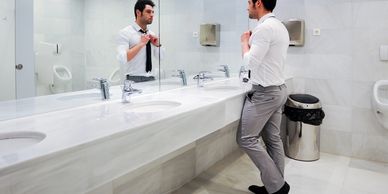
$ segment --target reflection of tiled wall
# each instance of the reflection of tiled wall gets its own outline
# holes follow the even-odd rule
[[[15,61],[15,19],[14,15],[15,7],[14,0],[3,0],[0,4],[0,65],[0,76],[1,80],[0,85],[0,101],[5,100],[10,100],[15,98],[15,67],[14,69]]]
[[[388,0],[352,0],[342,1],[330,0],[326,1],[314,0],[294,0],[292,1],[279,1],[275,13],[282,20],[292,18],[303,18],[306,22],[306,42],[304,47],[290,47],[287,63],[287,72],[296,77],[295,82],[296,92],[308,93],[317,96],[321,101],[327,116],[324,120],[321,129],[321,147],[322,151],[373,160],[388,162],[388,131],[379,126],[371,109],[371,103],[372,88],[374,81],[388,78],[388,63],[379,61],[379,45],[388,44],[388,24],[386,20],[388,14],[385,10],[388,5]],[[321,28],[321,36],[311,36],[314,28]]]
[[[85,68],[84,65],[84,0],[40,0],[34,2],[34,43],[35,49],[39,48],[39,42],[46,42],[56,44],[60,44],[62,47],[62,51],[60,55],[55,55],[53,58],[53,63],[66,66],[71,70],[73,77],[73,90],[79,90],[83,89]],[[40,88],[39,95],[43,95],[48,91],[46,86],[42,87],[37,86]],[[35,52],[39,52],[37,49]]]

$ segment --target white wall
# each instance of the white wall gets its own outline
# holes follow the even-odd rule
[[[318,0],[284,0],[279,2],[275,12],[280,19],[297,18],[302,18],[306,20],[306,45],[301,48],[290,48],[287,63],[287,71],[296,77],[296,87],[298,92],[308,93],[320,98],[324,110],[327,116],[324,120],[321,130],[321,147],[322,151],[378,161],[388,162],[388,130],[383,129],[376,120],[371,109],[372,86],[376,80],[387,79],[388,75],[388,63],[379,61],[379,45],[388,44],[388,24],[386,20],[388,13],[386,9],[388,5],[388,0],[328,0],[324,1]],[[321,36],[312,36],[313,28],[321,28]]]
[[[1,68],[0,75],[1,80],[0,83],[0,101],[7,100],[15,99],[15,14],[14,16],[15,10],[15,0],[2,0],[0,3],[0,64],[0,70]]]

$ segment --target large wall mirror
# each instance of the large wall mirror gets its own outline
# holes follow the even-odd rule
[[[93,90],[97,93],[95,78],[106,78],[114,85],[120,84],[119,63],[116,57],[116,39],[119,30],[133,23],[135,18],[133,10],[136,0],[2,0],[0,4],[0,64],[1,68],[0,99],[1,103],[7,102],[12,108],[14,103],[10,100],[33,96],[38,96],[42,98],[53,95],[59,95],[89,90]],[[225,78],[221,65],[227,65],[232,75],[237,73],[241,66],[240,36],[242,32],[248,29],[246,3],[238,0],[225,1],[217,0],[201,0],[193,1],[171,0],[154,0],[155,5],[155,14],[153,23],[148,27],[159,36],[165,56],[160,60],[153,57],[154,70],[158,80],[150,86],[159,86],[158,91],[184,87],[178,70],[183,70],[187,78],[188,85],[196,83],[192,78],[201,71],[208,71],[215,80]],[[199,27],[203,24],[217,24],[219,28],[219,44],[215,46],[200,45],[201,31]],[[18,48],[23,48],[31,53],[28,63],[22,71],[28,70],[28,75],[20,76],[14,65],[18,63]],[[77,106],[86,104],[76,101],[58,102],[58,106],[40,108],[41,104],[34,101],[34,111],[43,112]],[[29,31],[18,29],[27,25],[19,25],[17,20],[24,17],[31,26]],[[14,116],[8,116],[9,109],[3,109],[7,119],[26,115],[13,108]],[[18,83],[18,77],[29,78],[24,84]],[[27,39],[18,39],[18,31],[25,33],[22,37]],[[18,95],[18,91],[24,92],[34,89],[26,95]],[[144,89],[148,85],[139,85],[139,89]],[[71,79],[61,79],[61,77],[71,77]],[[26,3],[28,6],[19,6]],[[0,114],[0,119],[5,115]],[[97,101],[87,101],[93,103]],[[31,45],[26,44],[30,41]]]

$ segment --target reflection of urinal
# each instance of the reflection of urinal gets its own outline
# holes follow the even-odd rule
[[[67,67],[60,65],[54,65],[53,68],[53,82],[54,83],[50,84],[50,90],[52,93],[56,93],[67,92],[72,90],[72,76],[71,72]]]
[[[109,76],[108,81],[110,84],[111,85],[119,85],[121,83],[121,79],[120,76],[121,76],[120,72],[120,68],[116,68]]]
[[[388,80],[380,80],[375,83],[373,89],[373,95],[372,104],[373,110],[378,120],[384,127],[384,128],[388,129]]]

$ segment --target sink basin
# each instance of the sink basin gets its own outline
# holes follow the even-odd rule
[[[146,113],[157,112],[168,110],[179,106],[181,105],[181,103],[173,101],[150,101],[148,102],[137,102],[131,103],[127,106],[126,107],[127,111],[125,112],[142,112]]]
[[[237,86],[229,86],[225,85],[217,86],[208,86],[204,85],[206,86],[202,89],[209,91],[226,91],[237,90],[241,90],[241,87]]]
[[[36,132],[9,132],[7,133],[0,133],[0,155],[4,153],[14,152],[15,151],[38,143],[45,139],[46,135],[42,133]]]

